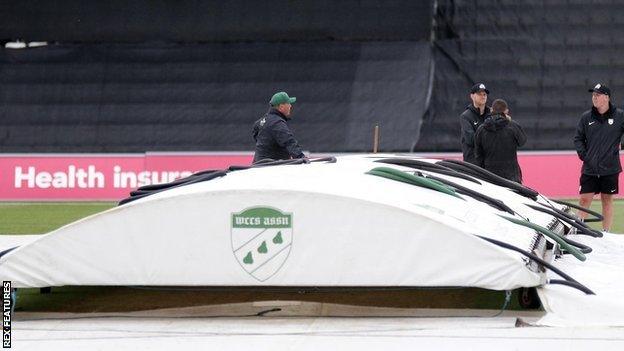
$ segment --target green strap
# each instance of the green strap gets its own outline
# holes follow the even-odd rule
[[[499,216],[513,223],[521,225],[535,230],[547,236],[552,239],[568,252],[581,261],[586,261],[586,256],[575,247],[571,245],[566,242],[557,234],[543,227],[533,223],[523,220],[502,215],[499,214]]]
[[[423,187],[437,191],[465,200],[454,191],[453,189],[438,181],[410,174],[393,168],[385,167],[376,167],[365,173],[386,178],[414,185]]]

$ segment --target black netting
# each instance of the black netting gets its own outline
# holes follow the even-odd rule
[[[254,149],[250,131],[253,124],[268,108],[268,100],[274,92],[282,90],[298,97],[291,125],[304,148],[315,152],[370,151],[374,124],[382,127],[381,150],[408,150],[416,140],[430,82],[431,52],[428,42],[330,42],[273,43],[155,44],[90,44],[58,45],[22,50],[4,50],[0,56],[0,115],[0,148],[5,152],[53,152],[57,151],[98,152],[220,150],[241,151]]]
[[[513,117],[524,127],[529,139],[523,149],[572,149],[574,131],[580,115],[591,107],[591,99],[586,90],[598,82],[606,84],[614,90],[613,101],[621,107],[621,94],[624,90],[624,78],[618,71],[624,61],[621,54],[624,37],[618,34],[624,31],[624,21],[620,20],[622,4],[617,1],[535,1],[527,2],[505,1],[489,2],[461,0],[438,1],[435,57],[436,69],[432,106],[425,118],[421,136],[416,151],[459,151],[459,115],[469,103],[468,91],[473,82],[485,82],[490,91],[489,102],[501,97],[509,102]]]
[[[430,36],[432,1],[395,0],[391,1],[327,0],[282,0],[260,1],[236,0],[221,1],[209,0],[118,0],[96,1],[72,0],[21,0],[5,3],[0,12],[0,39],[23,39],[27,41],[81,42],[86,43],[109,42],[140,43],[149,41],[180,42],[266,41],[357,40],[426,40]]]

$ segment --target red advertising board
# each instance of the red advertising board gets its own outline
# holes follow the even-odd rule
[[[252,159],[252,153],[230,153],[202,154],[186,153],[182,154],[172,153],[148,153],[144,154],[42,154],[38,155],[24,154],[0,155],[0,201],[25,200],[116,200],[126,197],[130,191],[142,185],[169,182],[189,175],[196,171],[208,169],[223,169],[234,164],[249,165]]]
[[[0,154],[0,201],[90,200],[118,200],[127,196],[130,191],[142,185],[167,182],[187,176],[196,171],[210,169],[224,169],[231,165],[247,165],[251,163],[252,153],[157,153],[135,154]],[[559,198],[578,196],[578,191],[581,163],[574,152],[526,152],[518,154],[525,184],[548,196]],[[423,156],[437,158],[461,158],[460,154],[428,154]]]

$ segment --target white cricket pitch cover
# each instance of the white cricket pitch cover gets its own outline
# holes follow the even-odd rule
[[[146,197],[72,223],[6,253],[0,257],[0,278],[11,281],[16,288],[74,285],[154,286],[305,286],[349,287],[358,286],[475,287],[498,290],[543,286],[549,277],[543,272],[534,268],[523,254],[494,245],[477,236],[499,240],[530,252],[541,235],[529,228],[513,224],[500,215],[513,216],[468,196],[453,196],[430,189],[365,173],[373,168],[383,166],[407,172],[415,171],[406,167],[376,164],[368,157],[344,157],[333,163],[326,162],[253,168],[230,172],[225,176],[208,181],[178,187]],[[546,227],[554,218],[525,206],[530,200],[504,188],[485,182],[481,184],[441,175],[462,185],[500,199],[516,212],[515,217]]]

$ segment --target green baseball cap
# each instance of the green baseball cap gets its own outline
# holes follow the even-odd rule
[[[270,105],[275,106],[282,104],[288,103],[292,104],[296,102],[296,97],[289,97],[289,95],[285,92],[279,92],[275,94],[274,94],[271,99],[270,101]]]

